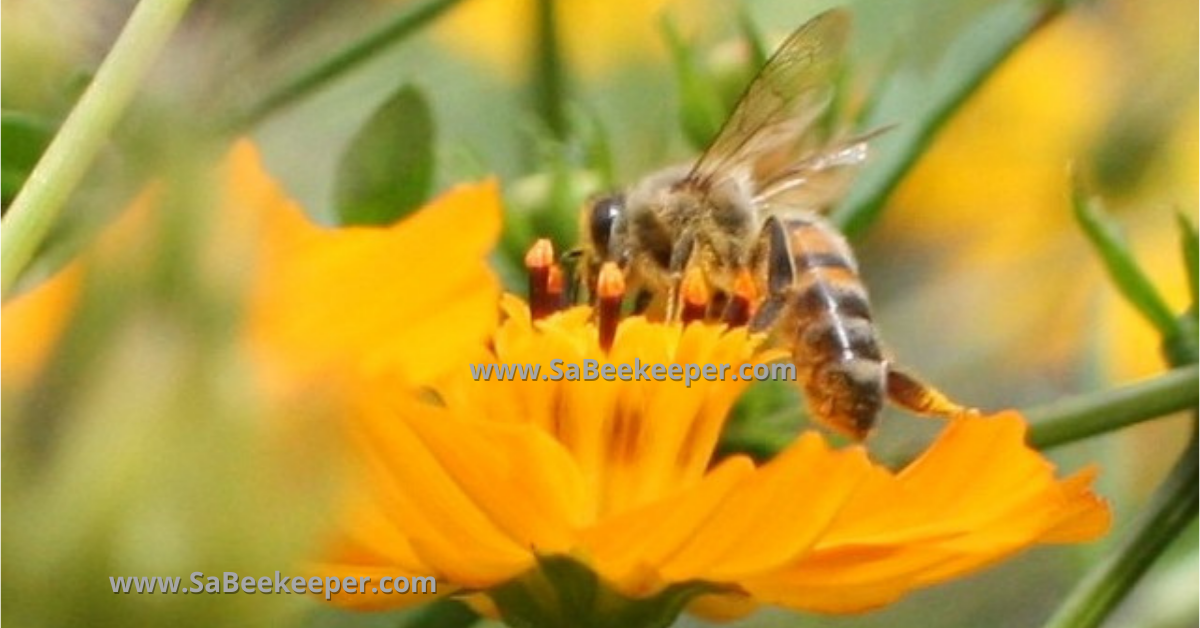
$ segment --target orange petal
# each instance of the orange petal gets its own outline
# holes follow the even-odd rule
[[[402,417],[421,444],[437,461],[441,468],[490,520],[519,546],[541,553],[568,552],[574,544],[574,530],[580,526],[587,511],[581,481],[574,463],[563,447],[545,432],[534,427],[497,421],[462,418],[446,413],[410,413]]]
[[[696,578],[721,582],[775,567],[804,552],[818,540],[872,468],[861,448],[831,451],[820,435],[810,432],[803,435],[790,447],[743,482],[714,515],[700,524],[691,540],[669,559],[663,570],[668,580],[679,581]]]
[[[662,584],[662,578],[656,575],[659,565],[689,540],[698,522],[706,520],[722,507],[729,495],[754,473],[753,463],[746,457],[733,457],[723,462],[692,487],[649,505],[606,518],[583,534],[584,551],[599,574],[629,595],[652,593],[655,586]]]
[[[361,482],[362,490],[369,492],[363,498],[375,501],[394,527],[406,537],[408,547],[375,549],[377,554],[410,551],[424,564],[430,567],[435,575],[463,585],[486,587],[529,568],[533,561],[532,549],[516,540],[505,531],[443,465],[437,454],[429,449],[411,426],[418,422],[439,422],[452,420],[443,409],[411,401],[394,410],[380,403],[365,404],[359,419],[352,423],[360,460],[365,464],[366,473]],[[375,539],[380,543],[388,543],[387,536]]]
[[[19,295],[4,303],[0,316],[4,332],[4,340],[0,354],[0,369],[8,385],[25,381],[39,371],[55,346],[69,318],[70,312],[78,299],[83,270],[77,265],[73,264],[26,293]]]
[[[232,157],[231,175],[252,202],[262,206],[264,247],[254,287],[250,321],[254,339],[268,358],[288,371],[303,374],[335,372],[347,368],[359,373],[402,372],[412,381],[426,381],[449,368],[486,339],[496,324],[497,281],[484,261],[499,234],[501,208],[495,180],[454,188],[422,209],[391,226],[327,228],[314,224],[271,182],[250,146],[241,144]]]
[[[1053,466],[1025,444],[1025,423],[1016,413],[954,419],[924,455],[897,476],[878,468],[836,519],[811,553],[778,570],[742,579],[739,584],[762,601],[813,611],[844,613],[866,610],[892,601],[914,589],[961,576],[1037,543],[1086,541],[1106,532],[1111,518],[1107,506],[1087,488],[1095,474],[1089,471],[1062,481],[1055,480]]]

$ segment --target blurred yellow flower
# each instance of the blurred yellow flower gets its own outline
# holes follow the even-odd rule
[[[500,203],[495,181],[456,187],[411,216],[390,226],[329,228],[314,224],[263,168],[256,148],[245,140],[235,144],[220,168],[220,194],[211,234],[200,248],[207,281],[246,293],[246,337],[266,377],[275,384],[291,385],[321,377],[347,378],[385,369],[415,381],[431,378],[456,363],[496,327],[499,284],[484,260],[500,231]],[[83,258],[54,278],[4,306],[4,374],[34,368],[53,344],[65,321],[88,262]],[[155,189],[144,193],[83,257],[139,256],[148,247],[137,239],[145,233],[147,216],[161,209]]]
[[[555,2],[556,25],[564,55],[571,68],[585,76],[594,76],[622,63],[661,56],[666,52],[657,29],[658,15],[672,0],[560,0]],[[502,68],[510,75],[516,75],[534,52],[537,0],[472,0],[451,12],[436,29],[447,44]]]
[[[350,425],[363,476],[355,486],[343,527],[326,561],[314,566],[315,573],[331,576],[436,576],[439,595],[488,591],[536,567],[538,557],[564,555],[585,563],[622,595],[640,598],[655,595],[674,583],[701,581],[716,585],[720,593],[698,599],[691,610],[719,618],[745,613],[759,603],[827,613],[857,612],[887,604],[912,590],[961,576],[1032,545],[1086,541],[1105,533],[1111,521],[1107,506],[1089,490],[1094,469],[1057,481],[1051,464],[1024,444],[1025,422],[1015,413],[954,419],[920,458],[897,474],[872,462],[861,445],[835,451],[815,432],[805,433],[773,460],[761,466],[740,455],[713,464],[712,458],[727,412],[747,382],[599,381],[474,381],[465,362],[421,399],[400,393],[383,379],[358,398],[362,412]],[[611,351],[601,350],[589,307],[574,308],[533,323],[525,303],[506,297],[504,323],[474,361],[516,364],[596,360],[600,363],[752,363],[782,357],[759,347],[760,338],[715,325],[665,325],[634,317],[620,322]],[[335,604],[375,610],[417,604],[428,596],[337,594]]]
[[[1197,200],[1195,94],[1178,101],[1143,84],[1141,65],[1179,67],[1194,55],[1194,27],[1188,19],[1164,29],[1171,16],[1195,12],[1194,4],[1173,0],[1156,6],[1124,1],[1109,23],[1095,15],[1073,14],[1056,21],[1020,48],[957,114],[898,192],[880,227],[897,247],[939,253],[942,266],[935,277],[920,282],[926,293],[916,294],[913,302],[975,311],[955,335],[985,345],[964,350],[1021,365],[1060,369],[1087,356],[1082,348],[1101,344],[1099,355],[1114,380],[1131,380],[1163,370],[1155,332],[1122,302],[1071,216],[1069,168],[1073,165],[1085,177],[1103,139],[1118,132],[1113,126],[1133,122],[1130,101],[1160,113],[1156,123],[1169,131],[1156,139],[1153,162],[1136,164],[1146,170],[1138,186],[1108,205],[1128,229],[1153,278],[1174,306],[1182,309],[1187,294],[1171,208],[1195,209]],[[1004,295],[1003,307],[978,307],[969,301],[979,294]],[[1152,128],[1134,128],[1137,142],[1156,137]],[[1191,31],[1191,46],[1181,45],[1188,37],[1178,31]]]

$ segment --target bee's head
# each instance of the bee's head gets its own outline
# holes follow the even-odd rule
[[[598,261],[610,260],[621,261],[615,258],[620,257],[618,227],[624,215],[625,207],[625,196],[621,193],[614,193],[594,198],[584,205],[581,218],[581,228],[583,232],[583,238],[589,245]]]

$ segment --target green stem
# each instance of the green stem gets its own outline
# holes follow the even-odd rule
[[[3,219],[0,243],[0,294],[7,297],[55,222],[62,208],[87,171],[132,98],[135,91],[192,0],[144,0],[137,4],[110,52],[100,66],[94,78],[33,170]]]
[[[1164,551],[1197,516],[1199,486],[1197,475],[1197,441],[1194,434],[1190,445],[1157,492],[1147,510],[1135,521],[1132,532],[1115,551],[1111,553],[1085,577],[1046,625],[1046,628],[1090,628],[1099,626]]]
[[[565,138],[567,124],[564,104],[565,96],[565,83],[563,65],[557,28],[556,0],[538,0],[536,4],[536,50],[534,58],[534,96],[537,109],[541,117],[554,136],[559,139]]]
[[[233,120],[229,127],[236,132],[253,126],[272,114],[286,107],[367,60],[398,41],[403,40],[463,0],[430,0],[401,13],[378,30],[354,42],[342,50],[331,55],[323,62],[306,70],[274,90]]]
[[[1197,406],[1199,369],[1195,366],[1176,369],[1156,378],[1115,389],[1061,400],[1026,411],[1025,414],[1031,424],[1030,441],[1035,448],[1046,449],[1122,428],[1144,421]]]
[[[1196,365],[1173,370],[1149,380],[1117,388],[1060,400],[1021,412],[1031,423],[1029,441],[1037,449],[1048,449],[1119,429],[1168,414],[1196,407],[1200,370]],[[762,459],[769,459],[790,444],[794,437],[792,425],[778,414],[769,414],[759,419],[734,425],[722,438],[721,445],[725,450],[748,453]],[[795,408],[788,408],[779,412],[784,415],[795,414]]]

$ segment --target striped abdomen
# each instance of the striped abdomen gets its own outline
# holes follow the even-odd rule
[[[793,358],[812,416],[829,426],[861,440],[875,423],[886,394],[887,367],[882,357],[877,336],[871,318],[867,294],[859,278],[852,252],[839,233],[817,216],[785,218],[795,275],[789,305],[780,329],[791,341]]]

